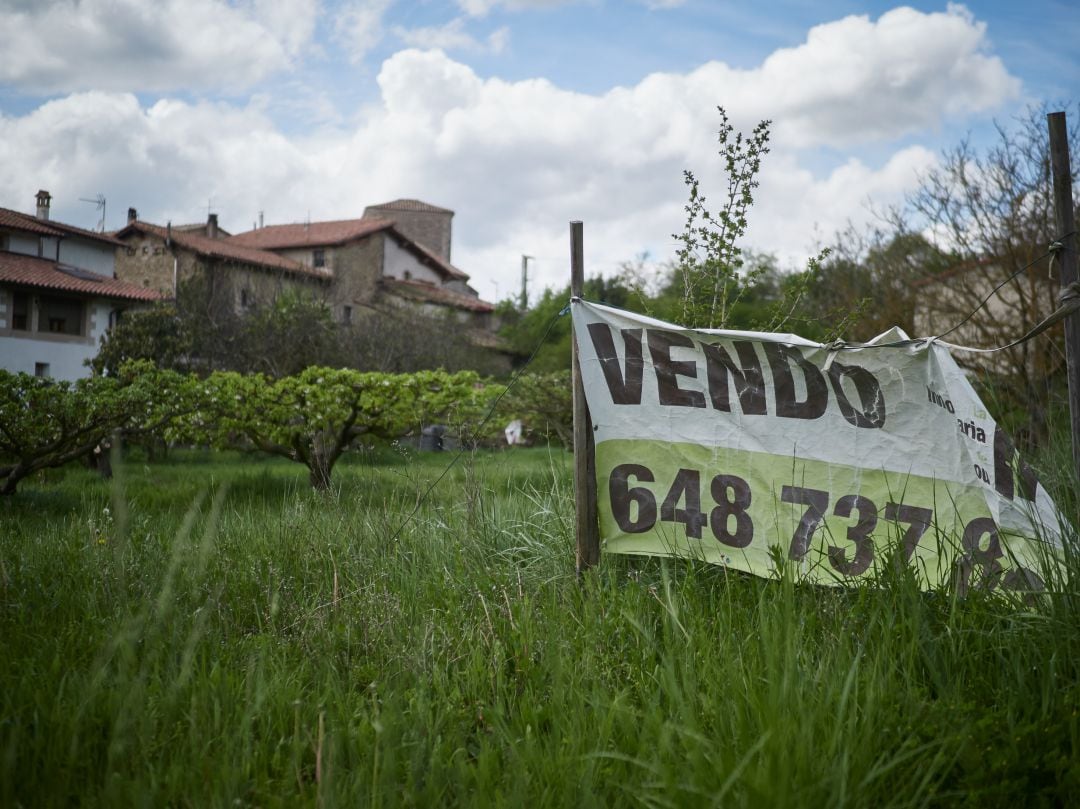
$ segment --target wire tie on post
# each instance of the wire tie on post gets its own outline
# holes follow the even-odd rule
[[[826,372],[828,372],[834,360],[840,351],[846,347],[846,343],[842,340],[838,339],[824,345],[828,353],[827,358],[822,369]]]
[[[1059,252],[1064,249],[1064,243],[1060,240],[1055,240],[1048,245],[1048,250],[1050,257],[1048,264],[1048,278],[1053,280],[1053,266]]]
[[[1080,297],[1080,281],[1075,281],[1062,288],[1058,298],[1060,306],[1066,306],[1075,303]]]

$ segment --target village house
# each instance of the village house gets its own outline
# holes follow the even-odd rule
[[[492,344],[494,305],[482,300],[468,284],[468,275],[450,263],[452,211],[415,200],[400,200],[366,208],[363,218],[266,226],[232,236],[225,243],[271,252],[311,268],[329,272],[332,279],[329,299],[337,319],[347,324],[366,309],[409,308],[431,315],[451,318],[467,330],[478,345]]]
[[[148,305],[160,297],[157,290],[116,278],[116,250],[122,243],[111,236],[50,220],[51,195],[42,189],[36,196],[36,215],[0,208],[0,369],[72,381],[90,374],[86,362],[97,353],[101,336],[130,308]]]
[[[159,225],[139,220],[135,209],[129,209],[127,225],[115,234],[119,247],[116,258],[116,272],[120,279],[155,291],[168,298],[175,298],[182,285],[191,282],[202,283],[202,294],[236,312],[271,302],[288,289],[324,298],[332,277],[327,269],[302,264],[277,254],[233,243],[219,233],[216,214],[209,214],[206,227]]]

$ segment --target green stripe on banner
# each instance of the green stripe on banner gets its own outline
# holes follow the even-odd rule
[[[605,551],[625,554],[686,556],[766,577],[777,575],[780,566],[791,567],[801,579],[822,584],[851,584],[874,576],[887,563],[903,559],[925,585],[956,584],[1021,590],[1040,587],[1046,563],[1060,564],[1061,551],[1040,540],[1005,533],[997,527],[979,487],[853,466],[739,450],[648,440],[614,439],[596,445],[599,518]]]

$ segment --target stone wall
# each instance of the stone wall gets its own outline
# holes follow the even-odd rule
[[[165,245],[164,238],[148,233],[134,233],[125,240],[127,246],[117,248],[116,253],[115,271],[117,279],[133,284],[156,290],[168,297],[172,297],[174,293],[174,270],[173,255]]]
[[[385,248],[385,235],[380,232],[358,242],[327,249],[327,260],[333,271],[333,279],[330,292],[330,298],[335,308],[335,314],[340,316],[342,307],[346,305],[368,304],[375,298],[383,261],[383,255]]]
[[[382,218],[394,221],[397,229],[414,241],[426,247],[449,262],[451,254],[451,240],[453,211],[416,211],[402,210],[392,207],[370,206],[364,210],[364,218]]]

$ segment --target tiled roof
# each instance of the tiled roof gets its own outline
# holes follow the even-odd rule
[[[54,222],[50,220],[47,224],[61,231],[64,236],[76,236],[105,243],[111,246],[119,246],[122,244],[111,234],[92,231],[58,222]]]
[[[280,256],[274,253],[235,243],[234,239],[213,239],[197,234],[172,229],[171,234],[172,241],[181,247],[191,250],[200,255],[227,260],[324,279],[332,278],[332,273],[327,269],[316,269]],[[124,236],[131,232],[136,231],[153,234],[163,239],[170,235],[166,228],[137,220],[118,232],[118,236]]]
[[[0,250],[0,283],[23,285],[38,288],[77,293],[99,297],[145,301],[158,300],[161,296],[158,292],[105,276],[99,276],[91,272],[75,269],[51,260]]]
[[[224,241],[228,243],[266,250],[307,247],[334,246],[343,244],[391,227],[393,223],[388,220],[373,218],[371,219],[355,219],[268,226],[237,234]]]
[[[383,277],[380,282],[389,293],[402,297],[465,310],[482,313],[489,313],[495,310],[495,306],[481,299],[431,284],[413,280],[403,280]]]
[[[445,213],[454,214],[452,210],[436,206],[414,199],[399,199],[395,201],[369,206],[364,210],[381,210],[436,213]]]
[[[208,226],[207,222],[200,223],[180,224],[172,224],[173,231],[196,232],[201,231],[205,233]],[[225,238],[233,235],[219,225],[217,226],[218,238]]]
[[[33,216],[9,209],[0,208],[0,227],[15,229],[46,236],[61,237],[75,236],[116,246],[120,244],[114,237],[110,235],[81,228],[50,220],[43,220]]]

